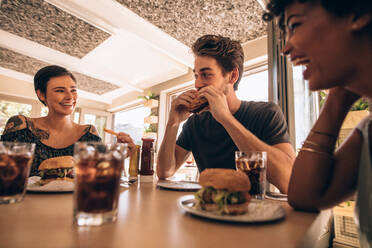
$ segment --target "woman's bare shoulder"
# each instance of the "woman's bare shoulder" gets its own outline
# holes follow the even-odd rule
[[[22,115],[17,115],[9,118],[6,124],[3,134],[9,133],[24,129],[27,127],[27,121],[28,121],[27,117],[26,117]]]
[[[85,133],[89,133],[88,132],[97,136],[99,136],[99,134],[95,126],[90,124],[86,124],[88,125],[79,125],[82,130],[83,128],[83,132]]]

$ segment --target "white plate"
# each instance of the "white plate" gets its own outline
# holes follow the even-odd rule
[[[34,192],[72,192],[74,189],[74,184],[73,182],[65,181],[53,181],[45,185],[41,186],[36,183],[41,179],[41,178],[37,176],[33,176],[28,178],[27,191]]]
[[[175,190],[192,191],[196,191],[200,189],[201,189],[201,187],[198,183],[194,182],[182,181],[160,181],[156,184],[161,188]]]
[[[279,193],[273,192],[266,192],[265,198],[268,199],[272,200],[283,201],[287,202],[288,200],[287,196],[288,195]]]
[[[187,195],[182,197],[178,199],[178,204],[180,208],[191,214],[202,217],[222,221],[236,222],[245,223],[249,223],[268,222],[281,219],[285,217],[285,211],[283,207],[276,203],[268,201],[252,199],[248,205],[248,210],[246,214],[240,215],[223,215],[216,212],[212,212],[198,209],[195,206],[196,201],[193,195]]]

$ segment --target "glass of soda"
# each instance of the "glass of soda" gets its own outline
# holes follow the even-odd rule
[[[235,151],[235,161],[236,169],[243,171],[249,177],[251,184],[251,188],[250,193],[253,198],[260,199],[264,199],[266,192],[266,167],[267,159],[266,152],[260,151],[251,151],[247,152],[241,151]]]
[[[114,144],[106,144],[95,142],[77,142],[74,147],[74,157],[76,162],[75,173],[74,208],[74,220],[77,225],[82,226],[98,226],[107,223],[114,222],[117,218],[120,180],[124,166],[124,161],[127,156],[127,144],[120,143]]]
[[[31,164],[34,156],[35,144],[31,143],[9,142],[0,142],[0,204],[7,204],[21,202],[24,198],[26,190],[27,184],[27,179],[29,175],[30,171]]]

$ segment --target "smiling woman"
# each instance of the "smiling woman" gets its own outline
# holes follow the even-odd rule
[[[35,154],[31,169],[31,176],[39,175],[38,167],[42,161],[50,158],[62,156],[72,156],[74,143],[78,141],[102,141],[98,135],[95,127],[91,125],[80,125],[73,122],[72,115],[74,111],[78,97],[75,77],[69,71],[62,67],[53,65],[42,68],[36,74],[34,78],[34,87],[38,98],[48,109],[48,113],[45,117],[35,118],[29,118],[22,115],[12,116],[7,122],[5,129],[1,138],[2,141],[12,141],[34,143],[36,144],[35,150]]]
[[[318,119],[312,128],[295,161],[291,176],[288,193],[288,200],[293,207],[306,210],[310,210],[328,208],[348,199],[357,191],[357,199],[356,210],[357,218],[356,222],[359,228],[361,247],[372,247],[372,155],[371,114],[362,120],[343,143],[336,149],[335,145],[342,125],[350,108],[361,97],[372,99],[371,75],[372,59],[372,1],[358,0],[270,0],[267,8],[270,12],[264,15],[264,20],[270,20],[275,16],[279,16],[279,22],[285,34],[286,44],[282,52],[291,59],[295,65],[304,65],[303,78],[309,81],[309,90],[330,89]]]

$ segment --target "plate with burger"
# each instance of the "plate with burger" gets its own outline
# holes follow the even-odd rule
[[[199,184],[203,187],[193,195],[187,195],[182,197],[177,201],[180,208],[191,214],[201,217],[223,221],[247,223],[268,222],[285,218],[285,210],[278,204],[270,201],[251,199],[249,192],[251,185],[248,176],[241,171],[229,169],[205,169],[200,175],[199,180]]]
[[[75,162],[72,156],[60,156],[44,160],[39,166],[39,176],[33,176],[28,179],[28,183],[27,190],[34,192],[72,192],[74,188],[73,175],[73,170]]]

